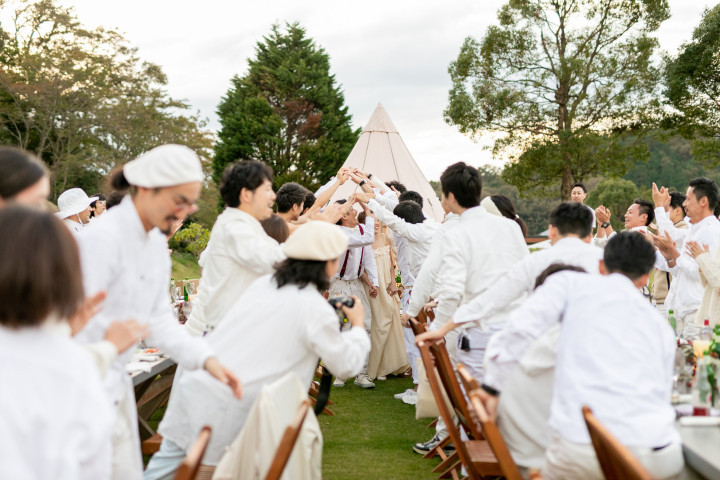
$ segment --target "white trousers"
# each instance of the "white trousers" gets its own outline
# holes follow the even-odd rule
[[[129,385],[124,385],[122,397],[117,406],[117,414],[112,436],[113,457],[112,462],[112,480],[141,480],[143,475],[143,467],[140,449],[137,412],[133,389],[128,376],[127,381]]]
[[[420,353],[418,348],[415,343],[415,335],[410,327],[403,327],[403,334],[407,358],[411,367],[413,382],[416,386],[419,383],[417,367],[417,361],[420,357]],[[401,299],[401,303],[402,313],[405,313],[409,307],[411,293],[411,289],[404,289]]]
[[[558,434],[554,433],[547,450],[545,465],[541,472],[544,480],[564,480],[568,479],[601,480],[605,479],[599,464],[592,444],[580,444],[569,442],[561,438]],[[650,448],[628,448],[635,457],[649,472],[654,479],[659,480],[676,479],[682,472],[684,465],[681,442],[677,441],[656,452]]]
[[[356,296],[360,299],[364,310],[364,325],[367,333],[370,335],[372,320],[372,314],[370,305],[361,279],[349,280],[344,280],[337,278],[333,278],[330,283],[329,294],[330,298],[341,295]],[[365,360],[364,366],[359,376],[367,372],[369,353]]]

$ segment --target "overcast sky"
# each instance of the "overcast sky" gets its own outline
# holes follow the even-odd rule
[[[135,0],[114,1],[82,0],[59,0],[62,4],[75,7],[79,19],[88,26],[114,27],[123,32],[132,45],[137,46],[141,58],[161,65],[169,79],[168,92],[174,97],[186,100],[208,120],[213,131],[219,127],[215,110],[233,75],[246,73],[248,58],[253,56],[256,42],[268,33],[273,23],[300,21],[310,36],[330,54],[332,71],[341,85],[355,127],[363,127],[379,101],[384,105],[417,163],[429,179],[437,179],[446,166],[459,160],[475,165],[488,164],[499,165],[486,150],[443,122],[442,113],[446,106],[450,81],[446,68],[456,56],[465,37],[471,35],[480,40],[489,24],[496,23],[496,11],[506,0],[453,0],[449,2],[424,2],[396,0],[353,2],[334,0],[239,1]],[[663,24],[658,34],[663,49],[674,52],[681,43],[689,39],[705,7],[717,2],[702,0],[670,0],[672,18]]]

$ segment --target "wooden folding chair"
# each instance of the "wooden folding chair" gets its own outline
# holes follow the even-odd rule
[[[310,400],[304,400],[300,406],[292,423],[286,429],[280,442],[267,474],[264,480],[279,480],[291,455],[310,406]]]
[[[194,480],[200,468],[200,465],[210,440],[211,432],[211,428],[208,426],[204,426],[194,443],[191,446],[188,451],[175,476],[175,480]]]
[[[469,480],[479,480],[489,476],[501,476],[502,472],[490,447],[485,440],[471,440],[463,441],[460,430],[455,425],[452,412],[446,402],[443,393],[445,389],[437,364],[439,359],[434,355],[430,344],[421,341],[418,344],[428,379],[442,417],[446,424],[450,439],[455,447],[457,457],[467,471]],[[458,463],[451,464],[451,457],[440,464],[447,469],[441,474],[440,478],[452,477],[457,480],[460,467]],[[452,404],[453,393],[447,392]],[[462,420],[460,425],[465,428]]]
[[[630,452],[627,448],[622,445],[596,418],[589,407],[583,406],[582,411],[598,460],[606,480],[652,480],[651,475]]]

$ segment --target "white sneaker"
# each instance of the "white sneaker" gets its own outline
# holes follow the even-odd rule
[[[402,396],[402,401],[405,403],[410,405],[414,405],[416,404],[418,400],[418,396],[417,392],[413,391],[411,391]]]
[[[397,399],[401,400],[405,394],[406,395],[408,393],[413,391],[412,389],[408,389],[405,391],[394,395],[394,398]]]
[[[345,380],[342,380],[336,377],[334,381],[333,382],[333,386],[336,387],[344,387],[345,385]]]
[[[387,380],[387,377],[386,376],[379,376],[375,379],[379,381],[383,381]]]
[[[376,387],[375,386],[375,385],[369,378],[366,374],[362,374],[357,376],[354,382],[354,384],[361,387],[367,389]]]

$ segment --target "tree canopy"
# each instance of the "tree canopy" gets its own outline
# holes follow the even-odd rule
[[[196,115],[186,113],[189,108],[186,102],[170,98],[165,90],[167,79],[159,66],[141,61],[136,52],[118,32],[102,28],[88,29],[81,25],[72,10],[58,5],[54,0],[26,1],[0,1],[0,12],[10,20],[0,25],[0,141],[36,152],[50,167],[52,174],[53,197],[69,187],[82,187],[90,194],[100,189],[101,178],[112,168],[159,144],[180,143],[195,149],[203,157],[208,157],[212,139],[210,132],[204,130],[205,122]]]
[[[499,24],[490,26],[481,41],[469,36],[448,69],[453,83],[445,113],[446,121],[470,136],[494,135],[494,155],[509,161],[502,175],[524,195],[540,193],[569,199],[572,183],[598,175],[620,176],[637,160],[647,160],[648,148],[642,141],[648,127],[654,123],[659,108],[658,89],[659,69],[653,65],[653,55],[659,44],[652,34],[669,15],[668,0],[511,0],[498,11]]]
[[[666,94],[670,104],[677,109],[678,115],[671,118],[671,125],[686,137],[693,140],[693,157],[710,166],[720,165],[720,55],[720,4],[706,11],[700,23],[695,29],[691,41],[682,45],[676,58],[667,58],[665,77],[667,85]]]
[[[248,60],[249,68],[247,75],[232,78],[232,85],[218,107],[221,126],[216,146],[213,167],[217,181],[227,165],[241,159],[256,159],[264,162],[274,169],[275,188],[287,182],[294,181],[312,189],[317,188],[340,168],[357,140],[360,130],[353,130],[343,94],[330,70],[330,56],[311,39],[306,36],[306,30],[296,23],[288,24],[283,32],[278,24],[273,26],[270,34],[257,43],[255,58]]]

